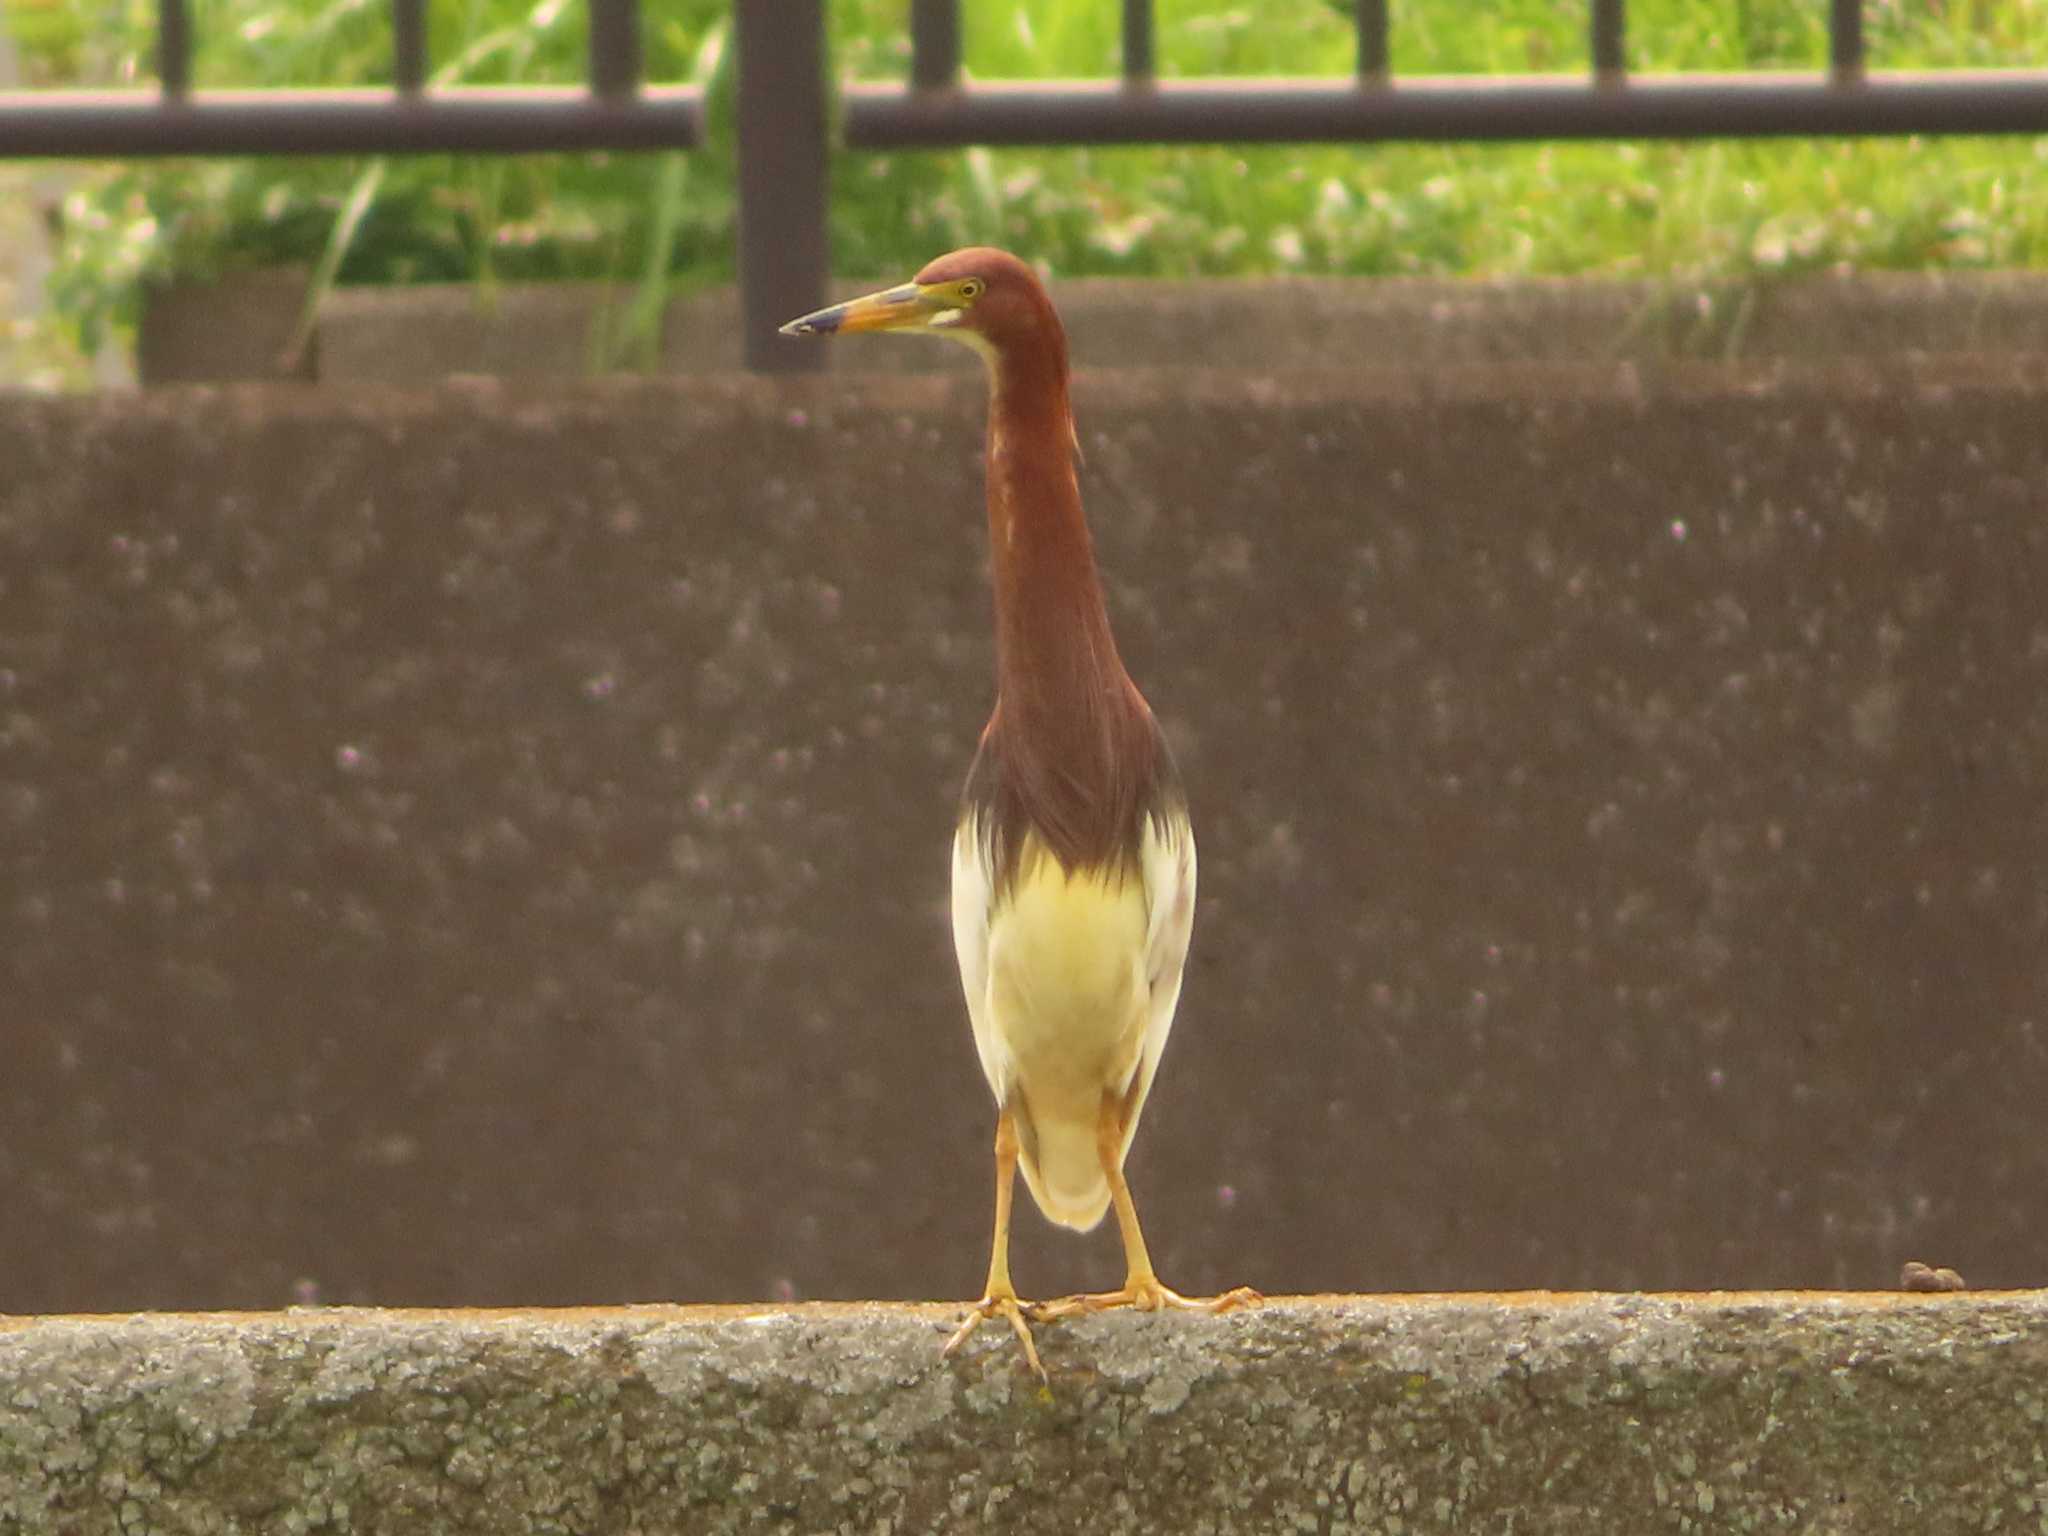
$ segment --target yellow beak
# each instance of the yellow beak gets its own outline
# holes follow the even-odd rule
[[[780,334],[796,337],[887,331],[918,331],[930,328],[939,317],[958,314],[957,309],[914,283],[907,283],[813,312],[780,326]]]

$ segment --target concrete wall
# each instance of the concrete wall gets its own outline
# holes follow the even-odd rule
[[[1975,1298],[1537,1296],[1297,1300],[1220,1318],[1107,1316],[1045,1330],[1051,1392],[1020,1371],[1006,1330],[942,1364],[936,1346],[952,1313],[902,1307],[808,1308],[737,1315],[671,1308],[505,1315],[308,1312],[236,1318],[51,1319],[0,1328],[0,1373],[13,1411],[0,1420],[0,1526],[24,1536],[256,1531],[551,1533],[642,1530],[713,1535],[954,1532],[1369,1536],[1794,1531],[1829,1536],[2048,1530],[2048,1296]]]
[[[990,693],[976,381],[843,378],[357,392],[253,387],[0,406],[0,1310],[275,1305],[295,1297],[419,1304],[968,1295],[983,1274],[991,1115],[969,1045],[943,918],[951,803]],[[2048,1270],[2048,812],[2047,365],[1965,358],[1762,370],[1541,367],[1313,375],[1091,374],[1080,381],[1085,477],[1120,636],[1182,755],[1203,848],[1203,897],[1183,1014],[1131,1166],[1163,1274],[1181,1289],[1890,1284],[1906,1257],[1956,1265],[1976,1284],[2034,1283]],[[1022,1218],[1015,1267],[1035,1295],[1116,1279],[1114,1235],[1078,1240]]]

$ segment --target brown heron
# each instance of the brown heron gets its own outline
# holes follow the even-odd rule
[[[985,486],[994,573],[997,697],[965,785],[953,847],[952,908],[956,952],[980,1062],[998,1104],[994,1236],[985,1292],[945,1347],[950,1354],[985,1317],[1006,1317],[1035,1373],[1045,1378],[1028,1323],[1117,1306],[1220,1311],[1255,1298],[1247,1289],[1199,1300],[1180,1297],[1157,1278],[1122,1169],[1174,1019],[1191,932],[1197,860],[1186,800],[1162,731],[1118,655],[1076,479],[1065,332],[1044,288],[1027,264],[998,249],[968,248],[937,258],[908,283],[809,314],[782,327],[793,337],[885,332],[953,337],[981,354],[990,380]],[[1114,1207],[1128,1265],[1121,1290],[1027,1306],[1009,1276],[1008,1245],[1013,1175],[1019,1167],[1039,1208],[1051,1221],[1085,1232]]]

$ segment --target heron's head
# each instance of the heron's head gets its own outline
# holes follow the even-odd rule
[[[907,283],[822,309],[783,325],[782,334],[793,336],[829,336],[873,332],[910,333],[952,338],[972,347],[992,362],[1019,349],[1051,347],[1064,365],[1065,343],[1060,323],[1042,284],[1029,266],[1011,254],[991,247],[970,247],[936,258]]]

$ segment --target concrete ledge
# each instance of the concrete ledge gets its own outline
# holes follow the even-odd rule
[[[1062,1532],[1837,1531],[2048,1530],[2048,1292],[1934,1296],[1805,1293],[1468,1295],[1284,1300],[1226,1319],[1108,1317],[1042,1330],[1056,1394],[1040,1394],[994,1330],[952,1363],[936,1353],[952,1307],[885,1305],[484,1313],[311,1310],[274,1314],[0,1320],[0,1528],[21,1534],[263,1531]]]
[[[1064,279],[1056,290],[1078,365],[1256,369],[1545,362],[1814,360],[1915,352],[2048,352],[2048,274],[2012,272],[1823,276],[1712,284],[1586,279],[1483,280],[1319,278],[1237,280]],[[455,374],[573,378],[593,371],[594,341],[632,298],[629,289],[569,283],[505,286],[484,297],[471,285],[342,288],[329,298],[298,376],[330,384],[414,385]],[[152,293],[142,330],[141,369],[145,383],[274,378],[304,296],[303,277],[268,272]],[[720,372],[742,366],[738,293],[727,285],[676,297],[663,312],[656,367],[664,373]],[[901,345],[826,352],[827,365],[860,372],[978,371],[978,364],[963,348]],[[901,276],[884,274],[835,284],[834,296],[850,296]]]

